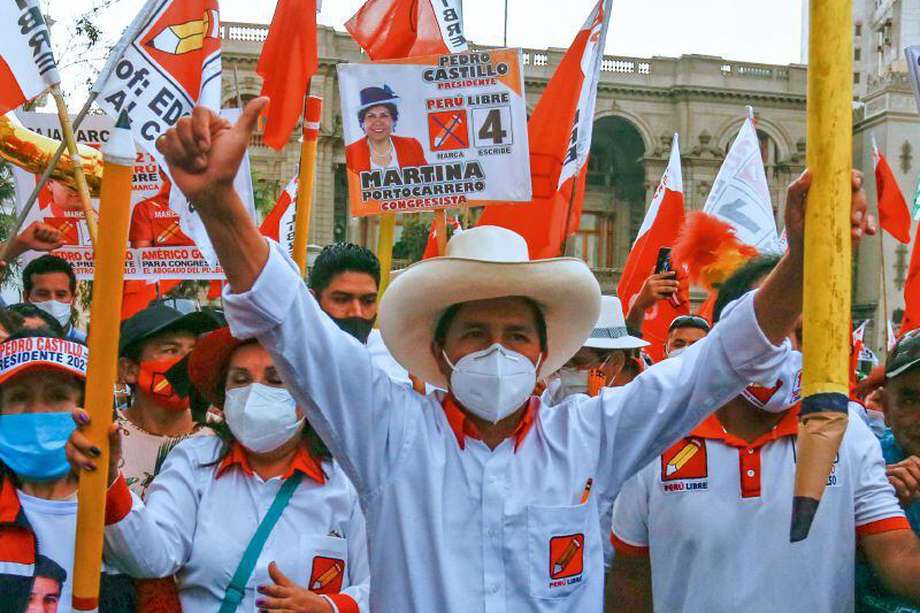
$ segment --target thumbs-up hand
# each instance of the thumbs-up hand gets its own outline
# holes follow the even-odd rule
[[[213,111],[201,106],[196,106],[190,116],[180,118],[175,125],[157,139],[156,146],[165,158],[174,182],[190,201],[198,207],[217,205],[224,201],[223,195],[230,190],[262,111],[268,102],[268,98],[260,97],[249,102],[234,125]]]

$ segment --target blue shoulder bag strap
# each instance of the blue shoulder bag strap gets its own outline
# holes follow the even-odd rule
[[[248,545],[226,591],[219,613],[234,613],[242,600],[246,586],[268,537],[285,509],[302,478],[302,473],[296,472],[283,483],[270,507]]]

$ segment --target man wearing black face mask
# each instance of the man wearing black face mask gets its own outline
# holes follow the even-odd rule
[[[392,357],[386,348],[378,331],[374,329],[377,316],[380,273],[380,264],[378,259],[370,250],[352,243],[338,242],[325,247],[316,259],[309,276],[308,286],[320,307],[340,328],[367,346],[375,363],[386,371],[391,379],[411,385],[408,373]]]

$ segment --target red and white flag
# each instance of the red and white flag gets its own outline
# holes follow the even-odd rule
[[[628,257],[617,290],[617,294],[628,311],[649,275],[653,274],[660,248],[673,246],[684,223],[684,201],[678,135],[674,134],[668,165],[653,198]],[[662,360],[670,322],[679,315],[689,314],[689,301],[684,301],[676,308],[670,300],[661,300],[646,315],[642,331],[644,336],[652,345],[646,349],[655,361]]]
[[[872,155],[876,184],[877,200],[880,226],[900,242],[905,244],[910,243],[911,218],[908,206],[900,190],[893,172],[885,157],[879,150],[873,134],[872,141]]]
[[[911,259],[903,289],[905,302],[904,312],[899,332],[900,336],[912,330],[920,327],[920,229],[918,229],[915,236]]]
[[[278,242],[282,248],[292,255],[295,230],[294,223],[295,219],[298,178],[295,176],[284,189],[274,207],[264,219],[260,227],[261,234]]]
[[[263,138],[265,144],[277,150],[281,149],[288,143],[291,133],[303,114],[305,97],[308,92],[311,78],[318,68],[316,14],[317,0],[278,0],[268,35],[263,45],[256,71],[263,79],[261,94],[270,98]]]
[[[423,253],[422,259],[427,259],[438,256],[438,239],[436,225],[433,219],[425,249]],[[452,226],[452,232],[449,236],[453,236],[463,232],[463,227],[458,217],[455,217],[453,221],[449,224]]]
[[[0,4],[0,114],[4,114],[43,94],[51,87],[61,82],[51,46],[50,32],[40,10],[38,0],[8,0]]]
[[[561,252],[565,241],[577,228],[583,198],[588,156],[592,137],[597,88],[612,0],[599,0],[555,71],[528,123],[533,200],[529,205],[492,205],[485,207],[477,225],[499,225],[519,233],[527,240],[531,259],[557,257]]]
[[[445,54],[466,51],[468,46],[464,32],[461,0],[368,0],[344,26],[372,60],[396,59],[421,55]]]
[[[152,156],[168,176],[168,167],[155,145],[157,138],[176,123],[180,117],[190,114],[193,106],[202,105],[217,111],[221,106],[221,48],[218,0],[148,0],[126,34],[132,38],[115,46],[124,50],[120,57],[109,59],[115,68],[109,72],[104,71],[93,89],[99,93],[95,103],[115,120],[123,112],[127,113],[133,138]],[[170,207],[179,217],[181,230],[191,238],[209,261],[216,264],[216,257],[200,218],[179,189],[170,192]],[[254,217],[251,177],[247,158],[233,183]],[[226,109],[221,114],[232,122],[238,117],[239,109]]]
[[[732,225],[739,240],[761,252],[779,252],[781,248],[778,240],[776,223],[762,158],[759,139],[749,112],[720,169],[703,209],[705,213],[711,214]]]

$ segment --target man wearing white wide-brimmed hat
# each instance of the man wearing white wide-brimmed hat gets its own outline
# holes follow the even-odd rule
[[[542,401],[556,404],[573,394],[580,393],[596,396],[602,388],[612,385],[617,376],[632,356],[633,350],[648,346],[648,342],[629,334],[619,298],[612,296],[602,296],[600,314],[594,328],[582,347],[554,374],[549,377]]]
[[[559,407],[545,407],[531,394],[537,378],[557,370],[583,346],[598,320],[600,287],[585,264],[571,257],[530,262],[522,237],[495,227],[477,227],[451,239],[445,256],[416,263],[393,281],[380,304],[381,332],[394,357],[411,372],[449,392],[422,396],[394,383],[372,363],[366,348],[325,317],[281,249],[260,237],[231,183],[266,99],[251,101],[234,127],[201,106],[157,141],[178,186],[195,203],[231,284],[225,296],[226,314],[236,337],[256,337],[268,349],[300,407],[356,486],[367,516],[371,579],[371,610],[388,613],[435,611],[448,613],[557,611],[600,611],[604,582],[597,500],[616,493],[624,481],[752,381],[767,383],[787,357],[783,340],[801,312],[802,212],[806,183],[787,199],[787,222],[790,252],[758,291],[743,297],[717,330],[679,357],[651,368],[629,385],[606,390],[595,399],[576,394]]]

